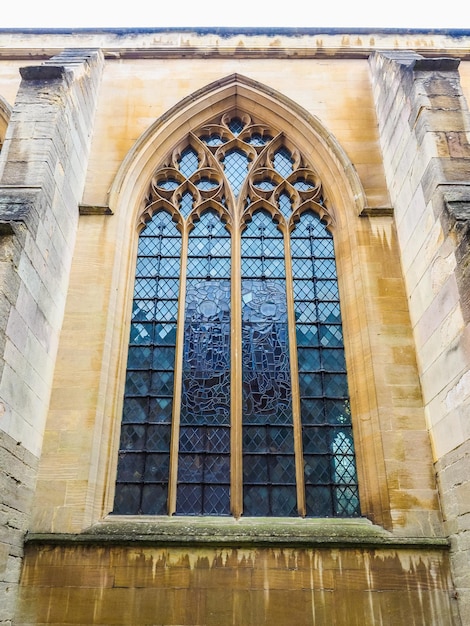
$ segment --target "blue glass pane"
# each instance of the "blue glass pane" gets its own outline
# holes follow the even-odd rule
[[[178,298],[179,294],[179,279],[175,278],[160,277],[157,283],[157,291],[156,296],[159,298],[171,299],[176,302]]]
[[[274,169],[282,176],[286,178],[291,174],[293,169],[292,158],[290,152],[286,148],[282,148],[276,152],[274,158]]]
[[[139,237],[148,237],[161,236],[165,230],[166,235],[172,237],[177,237],[178,234],[174,224],[170,215],[162,210],[153,215],[152,219],[148,222]],[[157,246],[161,242],[156,241]]]
[[[120,515],[131,515],[140,510],[140,505],[142,497],[142,486],[137,484],[118,483],[116,485],[114,508],[113,513]]]
[[[301,405],[301,410],[302,424],[305,426],[324,424],[326,420],[325,413],[325,403],[323,398],[309,398],[303,397]]]
[[[205,514],[210,515],[228,514],[230,510],[230,491],[228,486],[217,484],[215,485],[207,485],[204,490],[203,510]]]
[[[157,182],[157,186],[163,189],[168,190],[172,190],[176,189],[179,185],[178,181],[174,179],[162,179],[164,180],[160,180]]]
[[[235,196],[238,196],[241,187],[247,175],[249,161],[247,155],[240,150],[236,149],[228,152],[225,156],[223,165],[224,165],[225,174],[230,184]]]
[[[316,346],[320,345],[319,329],[317,324],[296,324],[296,330],[297,346]]]
[[[319,239],[316,240],[313,252],[314,257],[318,258],[322,257],[327,258],[331,258],[334,256],[334,252],[333,243],[332,239]]]
[[[156,323],[154,331],[154,339],[155,345],[175,345],[176,339],[176,325],[173,323]],[[155,358],[158,358],[158,350],[154,350],[154,361],[156,364]]]
[[[189,147],[183,151],[183,152],[179,161],[179,168],[181,173],[187,178],[197,171],[198,167],[198,156],[195,150]]]
[[[315,260],[314,264],[315,270],[315,274],[317,278],[336,278],[336,267],[334,259],[322,259],[320,260]]]
[[[270,516],[270,506],[269,491],[267,486],[259,485],[254,486],[247,483],[244,487],[244,516]]]
[[[314,188],[314,186],[303,179],[299,178],[297,181],[293,182],[293,186],[298,190],[301,191],[308,191]]]
[[[145,459],[145,453],[132,453],[127,454],[125,451],[119,452],[118,463],[117,478],[118,482],[131,482],[136,483],[141,482],[144,473]]]
[[[194,484],[187,484],[179,482],[178,486],[177,509],[177,513],[188,515],[202,515],[203,497],[203,489],[202,485],[198,483]]]
[[[187,192],[186,192],[182,195],[180,203],[180,210],[183,216],[186,217],[188,216],[192,209],[193,203],[193,197],[191,193]]]
[[[174,377],[173,376],[173,371],[152,371],[151,387],[151,391],[152,395],[157,396],[168,396],[172,394],[173,390]]]
[[[137,316],[137,314],[132,323],[130,334],[130,344],[150,345],[152,341],[153,331],[153,325],[150,323],[143,323],[135,320]],[[145,312],[141,315],[146,319]]]
[[[147,484],[143,486],[141,496],[141,510],[143,515],[162,515],[167,513],[167,502],[168,490],[166,485],[156,484]]]
[[[224,141],[220,135],[216,134],[212,134],[209,136],[205,135],[200,137],[201,141],[203,141],[206,145],[211,146],[218,146],[224,143]]]
[[[271,501],[271,515],[276,516],[293,516],[297,515],[297,497],[295,485],[288,486],[283,485],[281,486],[275,486],[272,488]]]
[[[125,394],[128,396],[144,396],[148,395],[150,388],[150,372],[146,371],[138,371],[128,370],[126,378]]]
[[[138,450],[143,449],[145,442],[146,427],[142,424],[132,425],[123,424],[121,431],[120,448],[122,450]]]
[[[244,124],[240,118],[232,118],[229,123],[228,125],[232,133],[236,136],[243,130],[244,126]]]
[[[312,517],[332,517],[335,513],[333,505],[331,489],[327,486],[319,486],[307,485],[305,491],[306,507]],[[358,515],[355,511],[352,515]]]
[[[128,367],[135,369],[147,369],[151,366],[152,358],[152,349],[148,346],[132,346],[129,348],[128,359]]]
[[[153,299],[156,295],[156,291],[158,283],[152,278],[137,278],[135,282],[135,296],[138,298],[148,298]]]
[[[325,454],[312,454],[304,453],[304,461],[305,481],[306,485],[331,485],[331,467],[329,455]]]
[[[300,238],[303,237],[313,238],[313,242],[318,239],[325,238],[323,237],[331,238],[331,234],[327,231],[326,226],[317,215],[312,212],[303,215],[301,221],[296,226],[296,236]]]
[[[321,369],[321,364],[320,349],[311,348],[310,346],[307,348],[298,347],[297,355],[298,359],[298,364],[299,372],[304,372]]]
[[[290,216],[292,209],[292,205],[291,200],[288,194],[286,193],[282,193],[279,197],[278,202],[279,208],[282,214],[287,218]]]
[[[146,421],[147,417],[148,407],[148,398],[139,398],[129,397],[124,399],[123,423],[128,422],[135,423],[142,422]]]
[[[326,348],[331,347],[343,347],[343,340],[342,329],[340,325],[326,324],[321,324],[319,327],[320,336],[321,336],[320,342],[322,346]],[[320,321],[323,321],[324,317],[328,317],[330,316],[321,315],[324,309],[322,307],[319,313]],[[333,321],[338,321],[336,320],[340,318],[333,318]]]
[[[154,453],[146,455],[146,461],[144,477],[146,482],[155,482],[160,483],[160,486],[165,485],[167,480],[169,469],[169,457],[168,453],[158,454],[152,454]]]
[[[263,137],[261,134],[257,133],[253,133],[251,136],[245,139],[245,142],[251,145],[256,146],[263,146],[271,140],[271,137],[267,136]]]
[[[271,191],[275,189],[276,185],[277,184],[268,179],[264,179],[266,180],[261,180],[254,183],[255,188],[259,189],[262,191]]]
[[[154,254],[155,248],[155,241],[153,237],[146,237],[142,235],[139,239],[138,250],[138,254],[146,256]]]
[[[314,454],[329,454],[330,435],[329,428],[321,426],[304,426],[303,431],[303,447],[305,455]]]
[[[356,485],[348,486],[335,487],[334,491],[335,511],[338,516],[353,517],[359,515],[360,505],[358,491]],[[354,457],[351,461],[351,464],[354,465]]]
[[[164,397],[160,396],[160,397],[151,398],[149,401],[148,416],[148,421],[151,422],[167,423],[171,423],[172,409],[172,396]]]
[[[213,181],[208,178],[202,178],[197,182],[195,183],[197,188],[201,190],[211,190],[215,189],[218,185],[217,181]]]

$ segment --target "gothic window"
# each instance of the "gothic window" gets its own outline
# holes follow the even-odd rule
[[[331,219],[318,177],[287,137],[248,117],[233,113],[190,133],[154,174],[143,216],[139,241],[114,509],[114,514],[181,515],[308,516],[359,516],[359,503],[333,239],[330,231]]]

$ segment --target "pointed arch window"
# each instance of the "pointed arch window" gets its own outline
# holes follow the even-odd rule
[[[286,136],[242,114],[228,114],[191,133],[154,174],[143,216],[139,241],[114,509],[114,514],[276,516],[356,516],[360,513],[333,241],[329,228],[331,219],[318,178]]]

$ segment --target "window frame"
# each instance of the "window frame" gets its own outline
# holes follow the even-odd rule
[[[312,211],[325,220],[330,230],[333,219],[323,202],[318,203],[319,195],[293,211],[290,220],[284,220],[279,212],[266,199],[260,198],[244,213],[239,200],[232,196],[229,203],[233,207],[234,215],[225,215],[222,204],[211,204],[210,200],[200,199],[199,206],[187,219],[182,219],[177,210],[161,196],[157,201],[150,193],[146,209],[140,220],[142,226],[158,209],[164,209],[171,214],[181,234],[182,259],[179,301],[184,304],[186,291],[186,277],[188,240],[195,221],[211,208],[226,222],[231,235],[232,247],[231,313],[232,321],[232,336],[237,340],[231,342],[232,373],[231,388],[231,514],[237,518],[243,514],[242,437],[242,396],[241,351],[242,324],[241,307],[241,282],[235,278],[241,276],[241,237],[247,223],[258,209],[267,211],[276,223],[284,241],[284,257],[286,265],[286,292],[293,295],[293,281],[290,245],[290,233],[304,212]],[[287,296],[288,325],[293,405],[293,415],[298,513],[302,518],[306,515],[302,441],[302,427],[300,413],[300,399],[294,304],[293,296]],[[180,305],[178,311],[173,409],[168,506],[168,515],[175,515],[176,509],[177,469],[181,403],[182,366],[184,335],[184,306]],[[174,176],[170,169],[190,146],[198,148],[198,138],[193,131],[177,145],[168,161],[167,180]],[[298,167],[302,158],[301,154],[283,133],[276,133],[269,141],[271,154],[287,147]],[[313,170],[305,168],[305,176],[321,190],[321,184]],[[255,170],[249,170],[240,193],[240,199],[247,193],[247,185]],[[165,178],[165,165],[156,170]],[[266,135],[270,135],[269,131],[256,124]],[[180,198],[185,192],[184,184],[179,193]],[[284,193],[281,184],[277,195]],[[252,154],[255,160],[261,151]],[[241,219],[237,219],[237,205]],[[245,126],[250,119],[245,115]],[[227,113],[224,118],[231,119]],[[152,187],[156,185],[154,177]]]

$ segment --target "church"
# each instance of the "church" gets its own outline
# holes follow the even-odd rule
[[[470,74],[470,30],[325,29],[309,28],[138,28],[102,29],[0,30],[0,626],[248,626],[466,626],[470,624]]]

